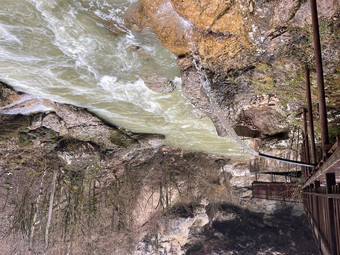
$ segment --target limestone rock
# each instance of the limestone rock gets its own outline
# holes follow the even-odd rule
[[[340,2],[338,1],[328,0],[324,0],[322,1],[317,1],[318,16],[320,20],[334,18],[334,17],[339,11],[340,6]],[[309,15],[310,5],[310,1],[307,1],[303,3],[302,2],[301,6],[296,13],[293,21],[300,25],[309,24],[311,24],[311,16]]]
[[[147,25],[154,29],[165,47],[169,48],[178,58],[178,63],[182,70],[183,94],[200,110],[212,119],[219,135],[223,136],[226,134],[221,123],[214,113],[207,97],[202,89],[201,78],[193,63],[193,55],[199,56],[201,68],[206,73],[213,94],[216,99],[218,106],[234,127],[238,134],[248,137],[272,138],[277,139],[286,137],[291,124],[296,122],[296,114],[304,103],[304,62],[314,67],[313,58],[309,3],[300,0],[278,1],[255,1],[237,0],[233,1],[215,0],[211,1],[203,0],[198,1],[190,0],[186,1],[174,0],[140,0],[143,15],[151,22]],[[323,34],[323,47],[326,84],[338,84],[337,75],[339,62],[339,44],[337,38],[339,31],[339,19],[338,15],[340,8],[338,1],[323,0],[318,2],[321,29]],[[330,108],[336,108],[339,116],[340,109],[335,102],[340,89],[338,85],[330,85],[328,91],[331,104]],[[254,104],[259,95],[276,96],[275,106],[268,102],[267,106]]]
[[[128,136],[118,131],[116,127],[110,127],[92,114],[77,107],[70,105],[56,103],[46,99],[41,99],[22,93],[18,94],[13,91],[6,96],[7,100],[2,102],[3,105],[0,109],[0,114],[11,115],[24,115],[28,116],[32,125],[28,128],[32,131],[42,128],[46,128],[54,132],[58,133],[59,136],[67,136],[71,139],[74,139],[82,141],[91,142],[100,146],[104,149],[109,150],[117,149],[119,147],[123,147],[134,142],[129,136]],[[4,86],[3,92],[6,88]]]
[[[173,10],[171,3],[167,0],[154,0],[156,1],[140,0],[143,7],[143,11],[150,20],[150,26],[155,30],[157,34],[161,39],[163,45],[173,51],[174,54],[178,56],[190,52],[190,42],[192,34],[192,29],[190,23],[183,19],[177,12]]]
[[[266,137],[282,135],[283,136],[289,132],[288,125],[282,107],[276,97],[269,97],[265,95],[259,95],[255,101],[251,105],[247,105],[243,106],[242,111],[239,115],[238,125],[243,122],[243,127],[247,126],[249,130],[254,132],[258,131],[257,135],[260,136],[268,136]]]
[[[146,27],[150,27],[150,19],[147,17],[143,7],[140,2],[134,2],[124,14],[123,19],[124,17],[124,22],[127,27],[134,30],[140,30]]]
[[[227,13],[234,4],[234,1],[215,0],[211,1],[205,0],[198,1],[188,0],[190,1],[171,0],[172,5],[177,13],[184,18],[191,21],[198,29],[202,30],[206,30],[211,29],[211,27],[223,17],[225,13]],[[224,26],[229,26],[225,22]]]
[[[150,89],[158,93],[169,93],[173,91],[176,88],[173,82],[168,79],[155,74],[145,74],[142,78],[146,86]]]
[[[41,188],[49,194],[51,185],[52,170],[58,174],[56,185],[54,216],[51,223],[50,236],[59,236],[64,230],[67,214],[60,213],[81,201],[81,206],[73,212],[77,217],[73,246],[83,252],[87,251],[90,239],[94,248],[104,254],[185,254],[244,253],[249,251],[253,254],[267,250],[275,252],[288,251],[292,254],[301,253],[307,244],[310,248],[309,254],[313,254],[314,248],[310,230],[306,229],[302,207],[284,202],[268,202],[251,198],[251,183],[256,178],[245,163],[230,163],[228,158],[181,150],[162,145],[164,136],[136,134],[120,128],[109,126],[85,110],[77,107],[49,102],[53,109],[42,113],[37,112],[24,115],[0,114],[0,171],[4,174],[0,176],[1,191],[0,202],[3,217],[0,223],[4,230],[12,229],[8,218],[21,216],[19,208],[30,208],[32,200],[26,196],[36,198]],[[21,254],[27,253],[29,237],[22,239],[21,231],[20,242],[15,239],[5,239],[7,254],[12,253],[12,247]],[[45,228],[37,228],[35,234],[35,247],[43,247]],[[64,248],[66,244],[55,239],[49,246],[48,252],[53,253]],[[46,219],[47,210],[39,210],[39,219]],[[84,234],[81,227],[89,224],[91,228]],[[300,241],[293,247],[289,244],[297,237]],[[48,208],[48,199],[43,199],[44,208]],[[27,224],[24,217],[21,224]],[[28,219],[29,227],[32,222]]]

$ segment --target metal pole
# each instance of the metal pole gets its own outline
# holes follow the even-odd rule
[[[309,163],[310,163],[310,158],[309,143],[308,138],[307,121],[307,112],[305,108],[304,107],[303,112],[304,129],[305,149],[306,147],[306,162]]]
[[[340,253],[337,253],[336,240],[335,226],[334,207],[333,199],[332,198],[328,198],[327,200],[327,204],[328,208],[327,207],[328,213],[328,224],[329,234],[330,238],[329,243],[331,251],[331,255],[335,255]],[[336,186],[336,180],[335,173],[326,173],[326,194],[332,194],[332,186]]]
[[[311,153],[312,163],[316,164],[316,151],[315,146],[314,127],[313,120],[312,101],[311,97],[310,80],[310,74],[309,70],[308,65],[305,65],[305,72],[306,88],[307,106],[308,110],[309,130],[310,131]]]
[[[317,7],[316,0],[310,0],[311,6],[312,23],[313,27],[314,48],[316,63],[317,80],[318,90],[319,107],[320,121],[322,133],[321,136],[323,153],[327,152],[327,146],[329,143],[328,131],[326,106],[325,97],[324,85],[323,70],[322,63],[321,48],[320,41],[319,28],[317,12]]]
[[[301,154],[300,152],[301,156],[301,161],[304,162],[305,162],[305,144],[304,133],[302,130],[301,134],[302,132],[301,136],[302,134],[302,139]],[[302,166],[301,169],[303,175],[303,179],[307,180],[308,175],[307,175],[306,171],[307,167],[306,166]]]
[[[317,209],[316,212],[316,217],[315,221],[316,221],[318,226],[320,226],[319,208],[320,206],[319,207],[319,203],[318,199],[319,200],[318,196],[315,196]],[[320,181],[315,181],[314,183],[315,189],[315,193],[318,193],[318,189],[320,188]]]
[[[305,148],[305,152],[306,162],[309,163],[310,163],[310,158],[309,141],[308,137],[307,122],[307,112],[305,108],[303,109],[303,113],[304,131]],[[306,169],[308,176],[311,174],[312,174],[312,169],[310,168],[306,168]]]

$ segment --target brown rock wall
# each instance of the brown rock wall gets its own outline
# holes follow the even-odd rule
[[[221,123],[213,112],[206,95],[202,88],[200,75],[193,65],[192,51],[200,56],[200,63],[207,76],[214,95],[221,109],[232,124],[255,132],[257,136],[264,138],[280,136],[290,130],[299,121],[296,117],[304,103],[304,64],[308,63],[312,69],[312,84],[315,84],[313,69],[313,44],[310,18],[309,1],[294,0],[282,1],[277,0],[269,1],[261,1],[233,0],[228,1],[216,0],[211,1],[203,0],[198,1],[190,0],[155,0],[151,1],[141,0],[145,15],[151,21],[149,25],[156,31],[163,44],[179,57],[178,62],[183,72],[183,93],[193,104],[212,119],[220,136],[225,134]],[[322,0],[318,2],[320,21],[320,29],[322,37],[326,83],[330,86],[328,97],[336,96],[340,87],[331,84],[337,84],[336,74],[339,70],[339,53],[338,30],[334,28],[339,27],[338,14],[340,10],[339,1]],[[258,106],[254,101],[258,100],[258,95],[276,96],[279,104]],[[340,110],[334,105],[330,106],[334,113]],[[245,123],[244,118],[249,121],[249,125]],[[315,92],[312,97],[316,98]]]

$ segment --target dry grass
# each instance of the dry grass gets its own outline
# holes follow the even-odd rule
[[[160,219],[179,213],[177,205],[182,204],[187,211],[191,210],[192,205],[202,200],[202,194],[213,198],[221,187],[216,176],[219,172],[220,162],[215,161],[206,155],[175,150],[164,147],[152,156],[143,160],[132,159],[128,162],[103,154],[99,159],[96,151],[88,152],[87,160],[76,160],[69,164],[61,160],[58,153],[73,153],[69,149],[83,146],[84,142],[73,140],[74,146],[65,145],[62,149],[57,141],[44,137],[34,136],[34,142],[20,143],[20,136],[4,137],[0,146],[1,166],[0,178],[1,192],[0,204],[1,214],[1,237],[0,250],[4,254],[67,254],[128,254],[133,251],[135,242],[144,234],[157,235]],[[148,214],[144,215],[141,207],[148,207]],[[140,226],[139,217],[144,217],[146,221]],[[111,161],[116,162],[112,168],[107,167]],[[54,142],[58,145],[51,146]]]

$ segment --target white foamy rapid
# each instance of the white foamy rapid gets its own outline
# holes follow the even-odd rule
[[[123,14],[135,0],[1,0],[0,11],[0,79],[20,90],[38,97],[85,107],[111,123],[122,126],[136,132],[157,133],[166,135],[166,143],[183,148],[231,155],[242,155],[242,149],[229,139],[219,138],[209,118],[197,119],[193,113],[196,109],[183,98],[180,89],[180,73],[173,55],[163,47],[155,35],[149,32],[132,32],[124,26]],[[157,94],[146,87],[142,78],[150,73],[159,75],[174,81],[178,89],[170,94]],[[139,46],[141,50],[135,51],[130,49],[131,45]]]

